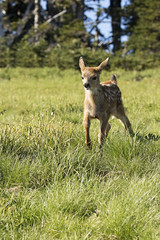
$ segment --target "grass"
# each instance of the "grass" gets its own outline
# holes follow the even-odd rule
[[[82,125],[84,94],[79,72],[71,70],[61,71],[57,69],[27,69],[18,68],[14,69],[0,69],[0,191],[0,235],[2,240],[15,239],[53,239],[132,240],[160,240],[160,190],[159,186],[160,168],[160,97],[159,93],[160,83],[159,79],[160,69],[148,70],[140,72],[126,72],[118,69],[114,72],[117,76],[119,85],[122,91],[123,101],[129,118],[136,134],[132,139],[125,133],[119,122],[115,119],[110,120],[112,127],[103,149],[103,154],[99,154],[99,148],[97,139],[99,124],[96,120],[92,121],[91,136],[93,143],[93,149],[89,152],[84,145],[84,133]],[[108,80],[112,73],[104,71],[101,77],[102,81]]]

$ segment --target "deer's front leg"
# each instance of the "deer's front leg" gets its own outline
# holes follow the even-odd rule
[[[89,132],[90,126],[90,116],[88,114],[84,114],[83,122],[84,130],[85,128],[86,138],[86,143],[87,147],[91,149],[92,148],[90,136]]]
[[[106,129],[108,129],[107,134],[107,136],[110,128],[110,124],[108,122],[109,117],[105,115],[101,117],[100,122],[100,127],[99,136],[99,140],[100,146],[102,146],[105,140],[106,136]]]

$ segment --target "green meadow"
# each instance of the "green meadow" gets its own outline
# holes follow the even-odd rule
[[[82,124],[83,116],[83,109],[84,93],[80,71],[45,68],[30,69],[16,68],[14,69],[0,69],[0,239],[5,240],[15,239],[48,240],[151,240],[160,240],[160,234],[160,69],[145,70],[140,72],[119,70],[102,72],[101,81],[108,81],[113,73],[117,75],[118,84],[122,92],[122,96],[127,115],[131,121],[135,134],[133,138],[127,135],[117,118],[110,119],[111,129],[101,152],[100,153],[98,142],[99,121],[93,120],[91,126],[91,137],[94,149],[88,151],[85,145],[85,136]]]

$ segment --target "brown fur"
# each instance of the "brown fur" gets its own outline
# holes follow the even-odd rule
[[[82,73],[82,78],[83,84],[85,88],[84,113],[83,123],[86,134],[86,143],[89,148],[91,148],[91,141],[89,132],[91,120],[96,118],[100,120],[99,142],[101,146],[103,143],[105,138],[106,138],[111,127],[108,121],[112,115],[118,118],[122,123],[126,130],[131,134],[133,133],[130,122],[125,113],[121,96],[121,92],[117,85],[117,80],[114,74],[111,79],[112,80],[101,83],[99,78],[101,72],[105,67],[107,65],[108,59],[104,60],[98,67],[87,67],[82,57],[81,57],[79,61],[79,65]]]

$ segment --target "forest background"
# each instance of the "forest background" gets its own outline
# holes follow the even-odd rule
[[[114,56],[111,61],[109,67],[120,67],[126,69],[133,69],[140,70],[159,66],[160,60],[160,4],[159,0],[129,0],[122,4],[122,0],[112,0],[108,1],[92,0],[24,0],[2,0],[0,4],[0,67],[41,67],[43,66],[65,68],[78,68],[78,59],[80,55],[84,56],[89,65],[95,65],[108,56]],[[108,21],[111,25],[111,31],[108,31]],[[127,41],[122,41],[124,35]],[[94,14],[95,19],[89,17]],[[99,26],[103,23],[103,29]]]

